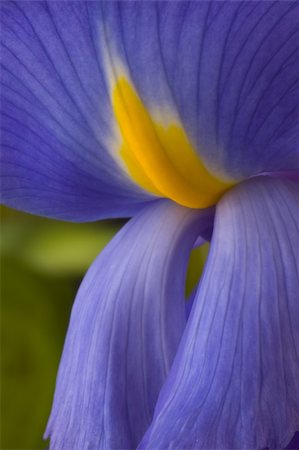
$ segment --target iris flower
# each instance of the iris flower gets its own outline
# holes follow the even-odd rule
[[[284,448],[299,428],[299,222],[298,211],[299,189],[299,6],[297,1],[109,2],[21,2],[1,2],[2,42],[2,149],[1,154],[2,202],[14,208],[56,219],[80,222],[119,217],[131,218],[89,268],[74,303],[58,375],[54,402],[46,433],[52,450],[147,449],[245,449]],[[184,285],[190,251],[209,239],[212,244],[203,274],[186,307]]]

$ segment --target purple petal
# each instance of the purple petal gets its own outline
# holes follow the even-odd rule
[[[102,26],[99,4],[92,2],[1,2],[1,39],[2,43],[1,98],[1,110],[2,148],[1,153],[2,201],[12,207],[47,216],[76,221],[93,220],[104,217],[133,215],[150,198],[131,182],[110,155],[113,118],[107,87],[104,80],[103,65],[98,48],[98,33]]]
[[[214,173],[238,179],[264,172],[275,172],[299,169],[299,111],[298,2],[291,1],[275,2],[209,2],[2,2],[2,51],[3,59],[1,102],[2,112],[2,200],[9,205],[35,213],[72,220],[91,220],[102,217],[127,216],[136,213],[144,202],[153,199],[131,182],[111,156],[114,149],[111,143],[115,122],[108,91],[104,52],[119,60],[129,74],[140,97],[151,113],[169,111],[180,120],[200,157]],[[107,39],[103,39],[103,29]]]
[[[154,449],[243,449],[282,448],[286,446],[299,426],[299,301],[298,251],[299,245],[299,217],[298,212],[299,184],[265,177],[243,183],[226,195],[217,206],[213,238],[206,268],[172,368],[160,394],[152,424],[139,448]]]
[[[186,305],[185,310],[186,308],[186,315],[187,321],[189,317],[193,306],[194,302],[196,296],[197,288],[194,288],[189,297],[187,298]]]
[[[292,440],[286,448],[286,450],[298,450],[299,448],[299,432],[297,432],[294,436]]]
[[[299,5],[297,1],[270,2],[234,1],[162,2],[104,2],[104,14],[110,37],[125,64],[129,68],[135,85],[142,99],[151,111],[167,109],[177,113],[201,157],[213,171],[238,179],[265,171],[290,170],[299,167],[298,139],[299,133],[299,59],[298,46],[299,24]]]
[[[209,211],[199,212],[183,208],[167,201],[160,201],[142,211],[123,228],[91,266],[79,290],[73,310],[58,377],[54,404],[46,434],[51,437],[51,449],[63,450],[106,449],[129,449],[136,447],[150,423],[159,391],[171,364],[186,321],[185,309],[184,286],[189,254],[199,232],[206,227]]]

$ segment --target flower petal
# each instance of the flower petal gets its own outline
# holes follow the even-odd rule
[[[168,378],[161,391],[152,424],[145,436],[140,448],[153,449],[243,449],[282,448],[288,444],[295,431],[299,429],[299,304],[298,300],[299,284],[298,268],[299,224],[298,208],[299,184],[277,179],[258,178],[242,184],[225,196],[217,207],[214,230],[208,262],[181,342]]]
[[[47,436],[51,435],[51,448],[59,450],[110,449],[130,449],[136,446],[150,423],[158,394],[169,368],[186,322],[184,291],[185,276],[189,254],[200,229],[206,229],[209,211],[199,212],[182,208],[170,202],[162,200],[147,208],[125,226],[110,243],[90,268],[79,290],[73,310],[58,377],[54,404],[47,430]]]
[[[297,432],[294,436],[292,440],[286,448],[286,450],[298,450],[299,448],[299,432]]]
[[[212,172],[238,179],[265,171],[299,169],[298,143],[299,127],[299,60],[298,56],[299,10],[298,2],[289,1],[277,2],[226,1],[190,2],[162,2],[104,2],[104,14],[111,44],[115,46],[124,66],[129,68],[131,77],[140,96],[154,116],[178,116],[199,154]]]
[[[298,47],[298,2],[223,2],[30,2],[2,3],[3,68],[2,72],[3,148],[1,161],[3,201],[11,206],[36,213],[73,220],[83,220],[135,214],[143,202],[153,199],[140,186],[154,186],[172,198],[183,196],[182,205],[188,200],[181,191],[194,192],[194,187],[203,193],[203,203],[216,197],[229,182],[263,172],[291,171],[299,168],[298,141],[299,130]],[[149,124],[157,122],[159,126],[151,129],[151,138],[160,129],[159,139],[165,140],[166,158],[158,145],[156,158],[167,162],[169,156],[176,170],[169,163],[153,171],[146,154],[154,155],[154,148],[145,136],[140,152],[139,135],[132,138],[137,147],[132,151],[118,147],[119,133],[122,129],[113,106],[113,85],[118,81],[108,63],[109,57],[114,67],[119,66],[129,78],[142,102],[150,114]],[[194,166],[193,147],[200,157]],[[134,152],[141,158],[137,165]],[[159,172],[168,174],[165,181]],[[122,151],[125,155],[125,164],[120,155]],[[137,183],[131,182],[128,171]],[[181,188],[174,189],[180,180]],[[132,132],[128,126],[126,136]],[[172,146],[179,139],[180,145]]]
[[[102,217],[127,216],[136,212],[145,201],[151,198],[131,182],[110,154],[113,150],[111,142],[113,119],[108,91],[103,72],[103,65],[97,43],[99,30],[103,27],[99,5],[93,2],[1,2],[2,71],[1,108],[2,149],[1,153],[2,201],[10,206],[38,214],[70,220],[94,220]]]

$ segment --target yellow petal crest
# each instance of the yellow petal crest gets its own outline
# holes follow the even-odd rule
[[[235,182],[230,182],[223,181],[209,172],[194,149],[181,125],[176,123],[171,124],[165,127],[153,119],[139,97],[132,85],[125,76],[120,76],[115,83],[112,94],[112,104],[114,113],[123,142],[119,151],[131,178],[144,189],[156,195],[168,198],[184,206],[192,208],[204,208],[215,204],[225,191],[229,189]]]

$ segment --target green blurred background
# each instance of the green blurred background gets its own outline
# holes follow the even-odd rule
[[[72,304],[77,290],[87,268],[125,221],[105,221],[88,224],[74,224],[45,219],[22,213],[2,207],[1,212],[1,402],[1,442],[0,446],[2,450],[41,449],[47,448],[47,443],[42,438],[50,410],[55,384],[55,379]],[[189,294],[199,277],[208,251],[208,246],[206,245],[192,252],[187,281],[187,294]]]

